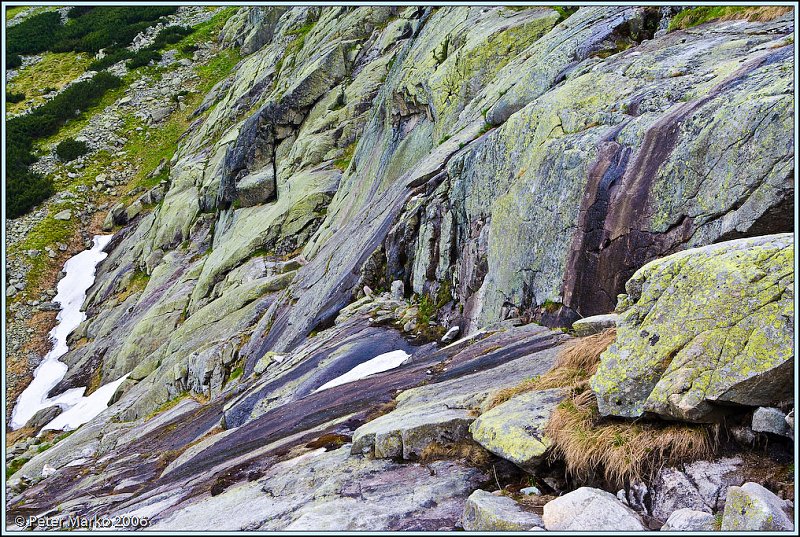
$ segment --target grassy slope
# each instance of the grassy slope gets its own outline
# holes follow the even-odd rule
[[[101,152],[93,156],[89,164],[83,170],[74,170],[78,175],[74,178],[66,178],[55,182],[56,192],[76,192],[79,185],[90,187],[94,184],[94,178],[100,173],[134,167],[136,172],[132,180],[123,189],[122,201],[132,201],[133,197],[125,194],[138,187],[147,188],[156,184],[163,176],[148,178],[148,174],[156,167],[162,158],[170,159],[176,150],[179,138],[196,118],[190,118],[191,113],[201,102],[206,92],[229,73],[241,58],[237,50],[224,50],[216,54],[208,63],[195,67],[200,80],[197,93],[191,93],[186,96],[184,109],[176,111],[158,127],[149,128],[132,116],[126,118],[129,140],[120,150],[125,152],[124,158],[117,158],[106,152]],[[49,214],[32,228],[25,240],[9,249],[11,254],[31,249],[43,250],[46,246],[54,247],[56,242],[68,243],[76,235],[79,224],[76,218],[66,221],[54,220],[53,215],[66,208],[72,208],[72,201],[51,205]],[[121,97],[129,84],[144,74],[155,76],[165,69],[148,67],[130,73],[125,77],[123,86],[107,93],[98,105],[89,109],[77,119],[70,122],[55,135],[40,142],[39,147],[44,148],[76,134],[88,123],[91,118]],[[36,299],[44,281],[52,270],[53,261],[43,253],[34,259],[24,258],[31,266],[25,291],[17,294],[11,301]],[[175,46],[179,48],[183,44],[211,41],[236,9],[224,9],[209,21],[198,26],[197,31]],[[94,203],[99,204],[110,201],[110,197],[97,193],[92,196]],[[136,132],[137,125],[143,127],[142,131]]]
[[[91,60],[89,55],[70,52],[66,53],[48,53],[42,53],[42,60],[35,64],[22,69],[19,73],[7,86],[7,91],[15,93],[21,93],[25,94],[25,99],[18,103],[7,103],[7,113],[16,114],[28,107],[34,107],[42,104],[46,101],[42,94],[43,90],[53,88],[60,91],[64,86],[84,73]]]

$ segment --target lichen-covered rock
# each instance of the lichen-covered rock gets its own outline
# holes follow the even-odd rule
[[[733,486],[728,489],[728,498],[723,515],[721,527],[722,531],[794,531],[794,524],[786,512],[787,506],[786,502],[762,486],[756,483],[749,482],[739,487]]]
[[[586,487],[582,487],[545,504],[543,518],[546,530],[551,531],[645,531],[646,528],[637,514],[621,502],[612,494],[602,490]]]
[[[473,439],[489,451],[526,469],[534,469],[541,461],[551,443],[543,432],[554,409],[565,397],[562,389],[527,392],[516,396],[479,416],[469,427]]]
[[[687,508],[682,508],[673,512],[661,528],[661,531],[690,531],[694,532],[713,531],[717,530],[714,515],[706,512],[697,511]]]
[[[462,518],[462,526],[465,531],[527,531],[534,527],[544,528],[544,524],[541,518],[537,514],[525,510],[512,498],[493,494],[483,490],[475,490],[466,501]]]
[[[638,271],[627,284],[629,307],[620,317],[616,342],[601,356],[601,363],[590,384],[597,395],[599,410],[606,415],[637,417],[647,412],[690,421],[713,421],[724,409],[715,403],[759,406],[790,398],[792,392],[794,313],[794,250],[792,233],[735,240],[678,253],[650,263]]]

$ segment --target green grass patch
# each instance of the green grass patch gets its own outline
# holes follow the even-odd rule
[[[17,15],[32,6],[12,6],[10,7],[6,7],[6,17],[7,21],[10,20]]]
[[[239,6],[227,6],[207,21],[195,26],[193,33],[186,37],[178,43],[179,49],[186,46],[209,42],[216,42],[217,37],[226,23],[238,10]]]
[[[753,21],[767,21],[772,20],[792,10],[792,6],[700,6],[691,9],[687,9],[677,14],[670,22],[668,31],[690,28],[708,22],[716,20],[730,20],[739,19]]]
[[[231,372],[228,380],[229,382],[238,378],[242,376],[244,371],[244,369],[242,365],[240,365],[233,369]]]
[[[557,22],[559,23],[564,20],[568,18],[578,10],[580,6],[552,6],[552,9],[558,12],[560,17]]]
[[[152,411],[145,417],[145,421],[148,421],[157,415],[168,410],[173,408],[178,405],[181,401],[189,397],[189,391],[184,391],[186,392],[182,392],[174,398],[167,401],[156,408]]]
[[[30,460],[29,458],[16,458],[11,461],[6,467],[6,478],[8,478],[18,471],[22,466]]]
[[[204,95],[218,82],[228,75],[241,59],[241,55],[238,50],[230,49],[226,49],[218,53],[207,63],[196,68],[197,74],[201,77],[202,81],[199,87],[199,91]]]
[[[24,94],[26,98],[16,103],[7,104],[7,113],[13,115],[21,112],[27,108],[39,106],[45,102],[42,89],[47,88],[52,88],[59,91],[68,83],[72,81],[85,72],[92,59],[88,55],[71,52],[64,53],[43,53],[41,61],[20,70],[18,75],[7,84],[7,91]]]
[[[357,143],[356,140],[345,148],[342,156],[334,161],[334,167],[335,167],[343,172],[347,170],[353,157]]]

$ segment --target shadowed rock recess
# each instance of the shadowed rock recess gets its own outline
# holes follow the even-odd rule
[[[240,7],[213,40],[244,55],[228,77],[209,91],[168,166],[169,176],[153,203],[125,218],[109,213],[109,227],[120,222],[84,304],[88,317],[69,337],[68,372],[50,396],[78,386],[103,385],[127,375],[104,412],[23,464],[7,482],[9,515],[146,516],[150,529],[255,530],[629,530],[715,527],[742,529],[784,529],[791,526],[790,433],[753,432],[749,421],[757,407],[772,408],[780,420],[793,409],[794,253],[794,12],[762,21],[718,20],[674,32],[664,30],[678,7],[361,7]],[[598,419],[618,424],[691,423],[717,432],[719,450],[770,461],[771,466],[739,465],[709,503],[686,501],[662,479],[616,486],[595,475],[567,475],[546,434],[548,420],[576,396],[566,385],[516,389],[545,375],[578,336],[616,325],[617,335],[583,394],[595,392]],[[410,355],[399,365],[354,381],[317,389],[373,358],[395,351]],[[729,485],[758,520],[727,510],[721,491]],[[573,321],[598,315],[601,320],[570,333]],[[735,425],[749,441],[733,441]],[[685,478],[683,463],[670,469]]]

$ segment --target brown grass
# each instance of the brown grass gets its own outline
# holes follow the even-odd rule
[[[305,447],[311,449],[318,449],[324,447],[328,451],[338,448],[352,440],[350,436],[334,433],[327,433],[306,444]]]
[[[604,419],[599,414],[593,392],[586,391],[562,402],[553,413],[545,432],[553,442],[553,457],[564,459],[568,472],[579,479],[588,479],[600,475],[615,487],[650,479],[658,469],[665,465],[673,465],[681,462],[710,457],[715,450],[716,440],[709,426],[701,425],[655,423],[634,423]]]
[[[371,421],[396,409],[397,405],[397,402],[394,398],[373,408],[365,417],[365,422]]]
[[[17,441],[23,438],[27,438],[32,436],[37,432],[31,427],[24,427],[14,431],[8,430],[6,433],[6,446],[9,447],[13,446]]]
[[[748,6],[743,11],[731,13],[722,16],[719,20],[738,20],[742,19],[754,22],[767,22],[775,19],[787,13],[791,12],[793,8],[790,6]]]
[[[711,21],[722,20],[745,20],[753,22],[765,22],[773,20],[792,11],[793,7],[789,6],[699,6],[694,8],[685,10],[677,14],[668,25],[670,31],[688,28]]]
[[[587,387],[589,378],[595,373],[600,362],[600,356],[616,338],[616,328],[611,328],[597,334],[577,339],[565,348],[559,355],[550,371],[540,377],[532,377],[515,386],[503,389],[494,394],[487,406],[487,410],[507,401],[513,397],[524,392],[562,387],[566,387],[581,391]]]
[[[470,440],[466,440],[453,444],[442,444],[435,441],[424,448],[419,457],[419,461],[423,463],[445,459],[449,460],[458,459],[465,460],[472,465],[478,467],[487,467],[490,463],[492,459],[491,454],[478,444]]]

